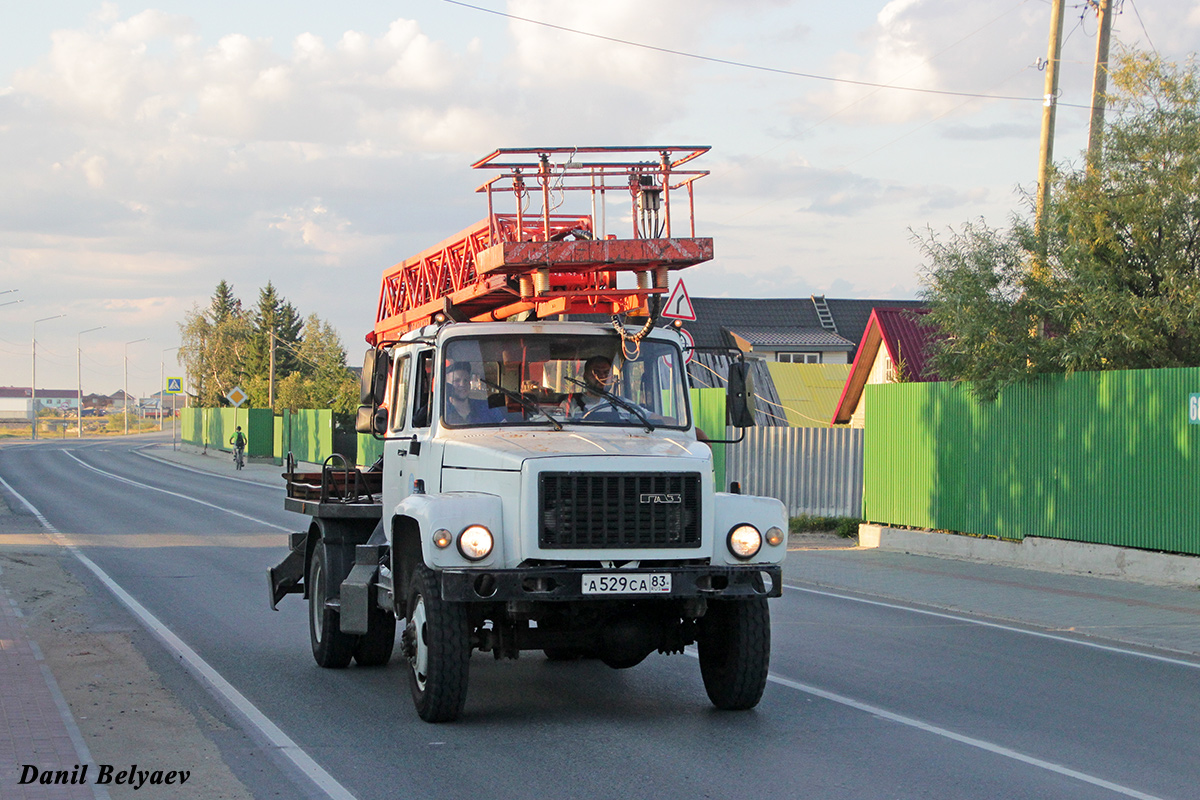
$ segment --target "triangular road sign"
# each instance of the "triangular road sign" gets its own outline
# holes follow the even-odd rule
[[[695,321],[696,317],[692,303],[682,280],[679,280],[666,303],[660,316],[665,318]]]

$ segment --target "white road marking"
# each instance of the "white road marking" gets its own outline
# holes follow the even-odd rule
[[[767,678],[772,682],[900,724],[929,733],[997,755],[1061,775],[1129,797],[1141,800],[1163,800],[1155,796],[998,745],[971,737],[912,718],[901,715],[840,695],[771,674]]]
[[[962,734],[841,695],[785,678],[773,673],[768,673],[768,681],[899,724],[907,726],[1023,763],[1140,800],[1165,800],[1158,797],[1093,776],[989,742]],[[698,659],[698,653],[694,645],[685,649],[685,654]]]
[[[865,604],[981,626],[1090,648],[1194,669],[1200,669],[1200,663],[1134,650],[1038,631],[947,613],[915,608],[894,603],[858,597],[839,593],[784,584],[785,589]]]
[[[175,492],[152,486],[108,472],[88,464],[67,450],[63,448],[62,452],[87,469],[117,481],[142,488],[162,493],[193,502],[260,524],[275,528],[282,531],[291,532],[292,528],[278,525],[184,494]]]
[[[0,477],[0,483],[36,517],[54,541],[69,551],[102,583],[171,651],[231,706],[235,709],[316,786],[333,800],[358,800],[355,796],[327,772],[295,742],[199,655],[113,580],[107,573],[70,543],[46,518],[34,505]]]

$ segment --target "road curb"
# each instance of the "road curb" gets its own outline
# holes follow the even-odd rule
[[[1173,587],[1200,588],[1200,558],[1113,546],[1030,537],[1020,542],[915,529],[905,529],[873,524],[861,524],[859,530],[859,547],[933,556],[1054,572],[1102,577]]]

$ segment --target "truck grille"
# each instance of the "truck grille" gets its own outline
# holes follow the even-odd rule
[[[699,547],[701,543],[700,473],[542,473],[539,484],[539,545],[548,549],[651,548],[680,548]]]

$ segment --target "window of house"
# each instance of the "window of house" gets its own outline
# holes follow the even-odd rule
[[[794,363],[813,363],[811,364],[821,363],[820,353],[792,352],[781,352],[777,354],[777,362]]]

